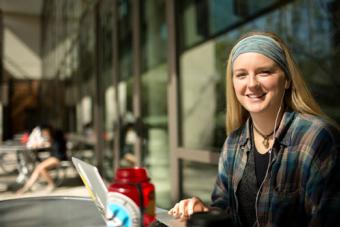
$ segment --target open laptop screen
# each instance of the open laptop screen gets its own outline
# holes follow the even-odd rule
[[[81,160],[74,157],[72,157],[72,161],[74,164],[80,176],[90,195],[94,201],[99,210],[105,220],[105,210],[107,203],[108,190],[99,173],[98,169],[94,166],[82,161]]]

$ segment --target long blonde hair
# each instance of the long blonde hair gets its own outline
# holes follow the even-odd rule
[[[304,113],[322,117],[328,118],[321,110],[320,106],[317,103],[313,97],[304,80],[297,65],[294,61],[289,49],[279,37],[273,33],[263,32],[251,32],[246,34],[239,39],[240,40],[253,35],[263,35],[268,36],[272,38],[277,41],[284,52],[288,66],[289,73],[291,78],[288,78],[288,75],[285,75],[290,82],[290,87],[286,91],[284,99],[284,104],[289,108],[299,113]],[[229,134],[244,124],[249,116],[249,113],[241,105],[237,99],[234,89],[233,84],[232,77],[232,73],[231,50],[228,60],[227,64],[226,77],[226,105],[227,109],[226,118],[226,126],[227,134]]]

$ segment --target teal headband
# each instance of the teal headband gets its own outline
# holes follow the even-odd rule
[[[288,66],[283,49],[280,46],[277,41],[272,38],[268,36],[262,35],[252,35],[241,40],[236,44],[232,50],[231,60],[233,65],[237,57],[242,54],[245,53],[253,52],[261,54],[271,59],[277,63],[282,69],[285,73],[288,78],[290,77]]]

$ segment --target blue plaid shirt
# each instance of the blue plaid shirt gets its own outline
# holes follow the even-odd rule
[[[257,225],[262,226],[335,226],[340,225],[340,188],[339,131],[319,118],[314,116],[286,111],[283,116],[282,120],[276,134],[276,139],[271,153],[272,159],[269,165],[268,172],[258,192],[256,206]],[[220,156],[218,175],[212,195],[212,207],[217,207],[228,210],[232,214],[235,225],[241,225],[237,212],[238,204],[236,193],[246,165],[248,154],[251,150],[250,121],[249,119],[244,126],[235,131],[227,138]]]

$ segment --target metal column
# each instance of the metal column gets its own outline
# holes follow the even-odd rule
[[[136,121],[135,124],[138,136],[135,144],[134,149],[137,161],[137,166],[142,166],[142,141],[140,127],[142,125],[141,102],[141,41],[141,34],[140,11],[140,1],[136,1],[132,0],[132,32],[133,30],[132,36],[133,58],[133,74],[134,78],[133,101],[133,110]]]
[[[179,78],[178,45],[176,31],[176,18],[175,1],[171,0],[166,0],[166,8],[168,32],[168,68],[169,72],[168,93],[168,113],[169,119],[168,123],[170,139],[170,160],[171,182],[171,199],[173,202],[178,201],[183,193],[182,192],[182,170],[181,161],[179,158],[178,150],[179,144],[179,135],[178,124],[179,120],[178,113],[178,76]]]

